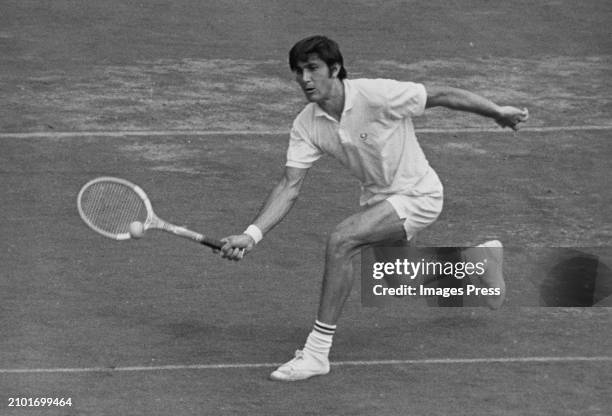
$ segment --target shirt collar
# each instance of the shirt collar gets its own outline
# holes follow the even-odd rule
[[[353,105],[355,91],[354,93],[351,83],[348,79],[344,79],[343,81],[344,89],[344,101],[345,99],[344,105],[343,114],[347,111],[351,109]],[[331,118],[318,104],[315,104],[314,108],[314,113],[315,117],[326,117]]]

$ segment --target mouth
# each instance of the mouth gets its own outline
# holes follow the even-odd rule
[[[303,90],[305,94],[310,95],[314,94],[316,92],[316,88],[312,87],[306,87],[308,88],[304,88]]]

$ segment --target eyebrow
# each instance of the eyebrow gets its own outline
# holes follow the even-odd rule
[[[300,69],[307,68],[317,67],[321,65],[321,63],[316,61],[315,62],[309,61],[302,61],[297,63],[296,68]]]

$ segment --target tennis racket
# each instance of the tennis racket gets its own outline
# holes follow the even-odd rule
[[[161,219],[154,213],[151,202],[145,192],[138,186],[126,180],[112,177],[100,177],[90,181],[83,186],[78,194],[77,205],[79,213],[83,221],[93,230],[106,237],[117,240],[126,240],[131,238],[129,227],[132,222],[142,222],[145,231],[151,229],[162,230],[181,237],[192,240],[212,248],[220,249],[223,244],[219,241],[183,227],[177,226]]]

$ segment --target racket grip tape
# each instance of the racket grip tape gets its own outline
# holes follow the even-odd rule
[[[216,239],[208,237],[204,235],[193,231],[183,227],[178,227],[176,226],[171,228],[171,232],[178,236],[193,240],[212,248],[219,249],[223,246],[222,242]]]
[[[201,238],[200,243],[207,246],[211,248],[219,249],[223,246],[222,242],[216,239],[210,238],[202,235],[202,240]]]

